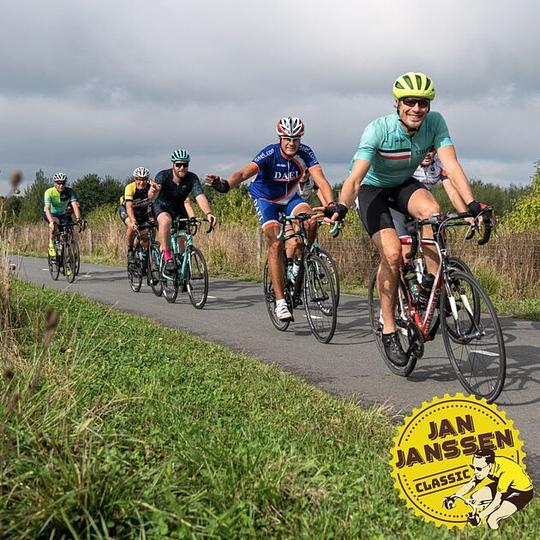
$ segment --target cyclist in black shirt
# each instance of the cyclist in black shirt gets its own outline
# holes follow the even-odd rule
[[[191,193],[209,221],[210,226],[215,226],[217,219],[212,213],[209,203],[204,193],[198,176],[188,170],[190,158],[189,153],[183,149],[177,149],[171,155],[172,168],[160,171],[155,178],[155,182],[159,191],[157,199],[154,203],[154,214],[158,223],[158,239],[166,263],[165,271],[174,271],[169,241],[172,220],[178,217],[189,218],[184,203]]]

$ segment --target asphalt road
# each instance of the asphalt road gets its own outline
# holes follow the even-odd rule
[[[83,263],[80,276],[71,286],[62,277],[56,282],[51,280],[45,260],[25,257],[18,260],[18,273],[20,278],[60,290],[79,293],[126,312],[143,314],[165,325],[182,329],[277,365],[328,392],[364,403],[390,405],[397,414],[409,414],[412,408],[436,396],[463,391],[448,360],[440,337],[426,345],[426,353],[411,376],[405,379],[391,374],[381,359],[370,330],[366,298],[344,294],[341,301],[336,334],[329,345],[320,344],[311,335],[303,313],[295,311],[297,321],[291,324],[287,332],[281,333],[274,329],[267,315],[260,284],[211,278],[208,303],[202,311],[193,309],[186,294],[179,294],[176,304],[169,304],[162,298],[156,298],[145,284],[139,293],[131,293],[124,269]],[[505,317],[501,319],[506,346],[508,364],[505,388],[497,401],[518,428],[524,441],[528,468],[538,487],[540,479],[540,323]]]

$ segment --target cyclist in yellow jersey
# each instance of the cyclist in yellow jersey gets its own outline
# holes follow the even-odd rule
[[[72,223],[71,210],[79,223],[83,222],[78,201],[74,191],[66,185],[68,179],[65,173],[59,172],[54,174],[53,179],[54,186],[46,190],[44,196],[44,202],[43,217],[48,222],[49,228],[49,246],[48,253],[53,258],[56,254],[54,243],[54,237],[57,232],[57,224]]]
[[[483,510],[478,513],[478,522],[473,524],[478,525],[482,519],[487,518],[486,522],[491,529],[498,529],[500,521],[507,518],[525,506],[532,500],[534,492],[532,482],[522,466],[511,459],[506,457],[496,457],[492,449],[480,449],[474,455],[471,467],[474,473],[474,477],[471,481],[464,485],[453,495],[445,499],[444,503],[447,508],[452,508],[457,497],[463,497],[472,491],[471,498],[475,501],[492,500]]]

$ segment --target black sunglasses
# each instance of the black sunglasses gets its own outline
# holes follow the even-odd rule
[[[480,472],[490,464],[486,464],[485,466],[481,467],[470,465],[470,467],[474,470],[478,472]]]
[[[189,166],[189,162],[175,162],[174,165],[175,167],[180,168],[188,168]]]
[[[418,104],[420,108],[428,108],[430,104],[430,102],[428,99],[420,98],[406,97],[401,100],[405,105],[409,107],[413,107],[417,104]]]

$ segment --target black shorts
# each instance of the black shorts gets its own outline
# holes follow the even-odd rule
[[[408,203],[410,198],[415,191],[419,189],[426,189],[422,184],[413,178],[411,178],[399,186],[388,188],[384,188],[363,184],[360,188],[358,198],[358,210],[359,216],[367,231],[370,236],[383,229],[390,228],[395,228],[390,209],[390,207],[404,214],[407,214]]]
[[[512,503],[519,510],[525,507],[532,499],[534,495],[534,490],[523,491],[517,490],[510,488],[507,492],[503,493],[501,498],[501,502],[508,501]],[[497,482],[493,482],[487,485],[491,491],[493,498],[497,491]]]
[[[135,218],[137,225],[141,225],[147,222],[153,218],[152,214],[147,211],[147,209],[140,212],[134,211]],[[127,211],[125,204],[119,204],[118,210],[121,220],[125,223],[126,219],[129,217]]]
[[[60,225],[64,225],[73,223],[72,214],[68,212],[67,212],[63,214],[57,214],[51,213],[52,217],[54,218],[54,217],[58,218]],[[48,223],[48,220],[46,215],[44,211],[43,210],[41,215],[42,219]]]
[[[187,213],[183,204],[179,207],[172,207],[163,203],[164,202],[156,201],[153,204],[153,210],[154,216],[156,220],[161,213],[165,212],[169,214],[173,220],[177,218],[183,218],[187,219],[188,217]],[[183,223],[184,224],[180,224],[179,229],[185,229],[187,224]]]

